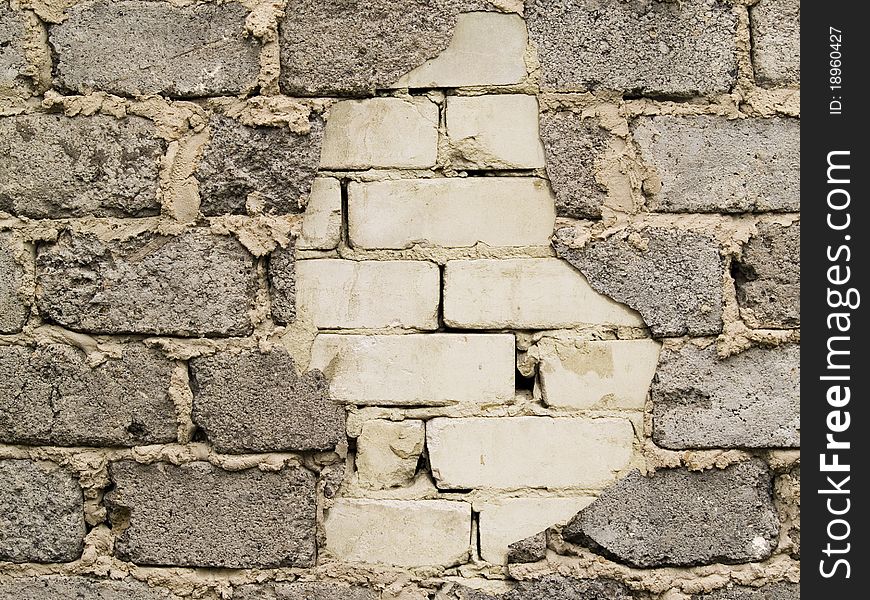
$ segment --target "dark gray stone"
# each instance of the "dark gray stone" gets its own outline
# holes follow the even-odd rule
[[[459,586],[454,589],[454,597],[460,600],[630,600],[635,597],[623,583],[608,579],[578,579],[554,575],[547,575],[540,579],[517,582],[515,587],[506,593],[498,594],[489,593]]]
[[[297,213],[302,212],[318,168],[323,130],[322,119],[312,115],[310,133],[298,134],[285,127],[248,127],[232,119],[215,114],[210,121],[211,137],[195,175],[198,180],[201,199],[201,212],[208,216],[246,213],[246,197],[253,192],[259,195],[263,212],[277,214]]]
[[[796,343],[770,348],[755,347],[724,359],[717,358],[715,344],[703,350],[690,343],[677,350],[666,348],[662,350],[651,390],[653,405],[653,439],[659,445],[670,449],[800,447],[800,348]]]
[[[211,356],[193,358],[190,362],[191,385],[193,392],[193,421],[201,428],[220,452],[253,452],[323,450],[334,448],[338,442],[345,439],[345,411],[343,406],[330,400],[328,382],[319,371],[310,371],[300,375],[293,360],[283,348],[275,347],[267,355],[255,350],[246,350],[239,353],[224,351]]]
[[[645,162],[656,170],[661,186],[645,181],[645,187],[652,195],[648,202],[651,210],[662,212],[723,212],[727,213],[800,211],[800,124],[796,119],[758,119],[730,120],[720,117],[702,115],[685,117],[662,116],[639,119],[633,128],[633,134]]]
[[[27,42],[28,16],[24,13],[13,11],[5,0],[0,6],[0,95],[15,94],[29,95],[34,82],[33,69],[27,58]]]
[[[236,472],[225,471],[204,462],[196,462],[177,466],[165,464],[142,465],[128,460],[109,464],[110,477],[115,487],[105,498],[112,523],[130,521],[114,546],[118,557],[137,564],[237,568],[293,566],[298,567],[313,567],[315,555],[315,476],[302,467],[289,467],[277,472],[264,472],[255,468]]]
[[[282,248],[278,247],[270,256],[268,271],[270,286],[272,319],[277,323],[286,324],[294,322],[296,317],[295,292],[295,255],[294,248]]]
[[[795,583],[779,582],[758,587],[737,586],[729,588],[724,588],[708,593],[691,595],[691,600],[800,600],[800,585]]]
[[[210,234],[207,229],[193,229],[177,236],[146,233],[124,240],[102,241],[93,235],[67,232],[60,235],[57,242],[40,247],[37,254],[38,291],[37,304],[43,316],[70,329],[100,333],[133,333],[186,336],[221,336],[248,335],[254,330],[249,315],[258,287],[254,257],[234,238]]]
[[[567,541],[587,546],[609,558],[639,568],[701,565],[719,562],[729,564],[760,561],[769,557],[776,546],[779,526],[771,495],[771,474],[765,463],[757,459],[731,465],[723,470],[692,472],[685,469],[664,469],[646,477],[635,471],[605,490],[592,504],[578,513],[563,530],[563,536]]]
[[[0,372],[8,375],[0,380],[0,441],[13,444],[80,446],[128,446],[176,442],[176,422],[174,405],[168,393],[173,363],[154,351],[137,344],[126,345],[120,358],[110,358],[93,369],[88,363],[85,353],[75,347],[57,344],[33,348],[18,346],[0,346]]]
[[[758,224],[758,231],[743,248],[742,257],[732,265],[732,274],[735,282],[741,318],[752,328],[794,328],[800,326],[800,222],[787,226],[776,224]]]
[[[245,34],[244,24],[248,11],[238,3],[202,3],[181,7],[166,2],[135,0],[101,1],[75,5],[65,11],[68,18],[63,23],[49,27],[49,42],[56,57],[55,72],[58,87],[81,93],[96,90],[126,96],[156,94],[173,97],[196,97],[240,94],[251,90],[256,86],[259,70],[259,44]]]
[[[623,91],[635,94],[685,96],[726,92],[735,84],[737,71],[736,16],[730,4],[719,0],[694,0],[687,2],[652,2],[648,0],[632,0],[617,3],[598,0],[526,0],[525,6],[530,39],[536,44],[543,74],[542,88],[555,90],[606,89]]]
[[[329,582],[270,582],[270,583],[242,585],[236,588],[233,596],[234,600],[377,600],[381,597],[374,591],[368,588]]]
[[[752,43],[752,59],[756,81],[763,85],[792,85],[800,83],[800,0],[762,0],[749,8]]]
[[[53,576],[25,577],[9,580],[0,584],[0,600],[181,600],[181,598],[160,587],[151,587],[149,584],[132,579],[118,580],[94,579],[86,577]]]
[[[34,562],[46,563],[55,562],[69,562],[79,558],[83,550],[85,531],[82,490],[75,475],[53,463],[40,461],[3,459],[0,463],[0,562],[7,561],[15,563]]]
[[[558,238],[554,245],[557,253],[581,271],[594,289],[638,311],[655,338],[688,335],[699,336],[717,334],[722,330],[722,290],[723,268],[716,241],[708,235],[687,231],[650,227],[638,230],[628,230],[602,241],[591,242],[582,249],[571,248]]]
[[[508,563],[512,564],[517,563],[527,563],[540,561],[546,558],[547,540],[545,530],[534,535],[508,545]]]
[[[0,232],[0,334],[7,334],[16,333],[21,331],[29,315],[29,300],[23,293],[22,286],[24,285],[25,273],[24,267],[17,260],[16,244],[10,233]]]

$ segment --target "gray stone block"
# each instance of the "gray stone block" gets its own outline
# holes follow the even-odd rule
[[[286,324],[294,322],[296,318],[295,287],[295,255],[294,248],[282,248],[278,247],[270,256],[268,271],[272,304],[272,319],[279,324]]]
[[[771,474],[766,464],[757,459],[731,465],[723,470],[692,472],[685,469],[664,469],[645,478],[636,470],[607,489],[590,505],[578,513],[563,530],[563,537],[570,542],[585,545],[609,558],[635,567],[684,566],[710,564],[718,562],[729,564],[761,561],[770,556],[777,543],[779,525],[771,494]]]
[[[154,351],[137,344],[126,345],[120,358],[110,358],[92,369],[83,351],[71,346],[52,344],[34,348],[19,346],[0,346],[0,372],[10,375],[0,380],[0,441],[13,444],[76,446],[128,446],[176,442],[176,426],[175,407],[168,393],[173,363]]]
[[[49,28],[49,42],[56,58],[55,71],[56,83],[59,87],[81,93],[91,90],[103,91],[124,96],[155,94],[173,97],[197,97],[240,94],[251,90],[256,86],[259,70],[259,44],[245,34],[244,25],[248,10],[236,2],[196,4],[182,7],[165,2],[132,0],[111,1],[101,0],[73,6],[65,11],[68,17],[64,22]]]
[[[655,338],[688,335],[699,336],[717,334],[722,330],[722,290],[723,268],[716,241],[707,235],[681,230],[650,227],[644,229],[627,231],[604,240],[592,242],[582,249],[571,248],[559,241],[554,244],[557,254],[580,270],[594,289],[638,311]]]
[[[756,347],[721,360],[717,358],[715,345],[702,350],[690,343],[677,350],[663,348],[651,390],[653,402],[653,438],[656,443],[669,449],[800,447],[800,347],[794,343],[767,349]]]
[[[246,584],[236,588],[233,596],[234,600],[377,600],[381,597],[373,590],[363,587],[330,582],[271,582],[260,584]]]
[[[225,471],[204,462],[196,462],[177,466],[165,464],[142,465],[128,460],[109,464],[110,477],[115,487],[105,498],[112,523],[130,521],[114,546],[118,558],[138,564],[238,568],[294,566],[299,567],[313,566],[315,555],[315,476],[302,467],[289,467],[277,472],[264,472],[255,468],[236,472]]]
[[[164,236],[149,232],[124,240],[102,241],[94,235],[66,232],[60,235],[57,242],[41,246],[37,254],[38,293],[37,304],[42,314],[52,321],[71,329],[99,333],[133,333],[186,336],[220,336],[249,335],[253,329],[249,315],[258,287],[254,257],[234,238],[211,234],[205,229],[193,229],[176,236]]]
[[[730,4],[719,0],[693,0],[689,2],[653,2],[642,0],[615,3],[598,0],[526,0],[526,16],[531,40],[536,44],[543,74],[542,88],[551,90],[610,89],[634,94],[680,96],[726,92],[735,84],[737,71],[736,30],[737,19]]]
[[[534,535],[521,540],[508,545],[508,564],[537,562],[546,558],[547,540],[546,531],[542,531]]]
[[[724,588],[707,593],[691,595],[691,600],[800,600],[800,585],[796,583],[779,582],[758,587],[737,586],[729,588]]]
[[[27,56],[27,40],[28,18],[26,14],[12,10],[7,2],[3,2],[0,6],[0,95],[10,95],[14,94],[29,95],[33,84],[33,68],[29,63]]]
[[[651,193],[649,204],[651,210],[661,212],[714,212],[737,213],[774,211],[779,212],[798,211],[800,207],[800,126],[798,120],[777,118],[736,120],[704,115],[685,117],[663,116],[639,119],[633,128],[633,135],[640,148],[643,160],[655,170],[661,185],[645,183]]]
[[[0,232],[0,334],[8,334],[20,332],[26,322],[30,312],[29,301],[22,292],[25,276],[25,269],[16,258],[17,251],[14,240],[10,234],[5,232]]]
[[[509,591],[501,594],[489,593],[459,586],[454,589],[454,597],[460,600],[630,600],[635,597],[623,583],[608,579],[578,579],[556,575],[547,575],[539,579],[517,582],[516,586]]]
[[[0,600],[169,600],[181,600],[181,598],[160,587],[151,587],[149,584],[132,579],[118,580],[96,579],[87,577],[69,576],[48,576],[42,575],[17,578],[0,583]]]
[[[50,462],[4,459],[0,463],[0,562],[7,561],[15,563],[34,562],[46,563],[55,562],[69,562],[79,558],[84,548],[85,524],[83,509],[83,494],[77,478],[73,473]]]
[[[211,136],[195,176],[198,180],[201,199],[201,212],[208,216],[246,213],[246,199],[250,193],[259,196],[255,202],[262,212],[277,214],[297,213],[302,212],[318,167],[324,125],[319,117],[312,117],[310,133],[297,134],[284,127],[249,127],[225,116],[215,115],[210,120]]]
[[[752,59],[756,81],[763,85],[792,85],[800,83],[800,0],[762,0],[749,8],[752,44]]]

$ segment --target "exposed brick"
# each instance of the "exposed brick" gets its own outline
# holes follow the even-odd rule
[[[209,235],[208,230],[195,229],[177,236],[146,233],[124,240],[102,241],[95,236],[81,233],[63,233],[56,242],[40,247],[37,256],[38,289],[37,302],[40,311],[52,321],[72,329],[100,333],[134,333],[188,336],[214,335],[218,336],[247,335],[253,330],[249,314],[257,288],[255,260],[236,239],[225,236]]]
[[[800,83],[800,0],[761,0],[749,8],[752,43],[752,58],[756,81],[765,85],[791,85]]]
[[[62,115],[37,113],[0,118],[0,211],[32,218],[58,218],[87,216],[140,217],[160,214],[160,204],[157,196],[159,162],[166,149],[166,142],[158,137],[154,123],[146,118],[131,116],[120,119],[104,115],[69,117]]]
[[[84,547],[85,525],[83,510],[83,494],[77,478],[69,471],[49,462],[4,459],[0,461],[0,561],[9,561],[14,563],[33,562],[69,562],[79,558]]]
[[[328,250],[336,248],[340,242],[342,223],[341,205],[342,201],[342,194],[339,180],[327,177],[320,177],[313,180],[308,201],[305,207],[301,229],[295,245],[299,249],[311,249]]]
[[[202,213],[207,216],[246,213],[246,201],[252,194],[249,204],[257,212],[280,214],[301,212],[309,195],[318,166],[323,133],[323,124],[319,117],[310,118],[310,130],[306,133],[296,133],[285,127],[249,127],[233,119],[219,115],[213,115],[209,122],[211,137],[203,152],[203,156],[195,175],[199,182]]]
[[[623,583],[604,578],[594,579],[579,579],[566,577],[559,575],[546,575],[542,578],[517,582],[513,588],[503,593],[490,593],[461,586],[457,586],[453,591],[457,600],[631,600],[635,597]]]
[[[800,584],[784,582],[778,582],[757,587],[739,586],[718,589],[712,592],[692,595],[690,600],[800,600]]]
[[[653,439],[666,448],[800,447],[800,348],[795,343],[768,349],[756,347],[721,360],[717,358],[715,346],[702,349],[687,343],[681,348],[663,350],[652,389],[653,407]]]
[[[239,352],[221,351],[211,356],[197,357],[190,360],[191,387],[193,391],[193,421],[200,426],[219,452],[310,450],[327,450],[344,440],[344,407],[329,399],[327,383],[320,372],[315,371],[299,374],[295,362],[282,347],[276,346],[266,354],[253,349]]]
[[[57,86],[82,93],[95,89],[125,96],[155,94],[176,97],[195,97],[240,94],[255,88],[259,71],[259,46],[252,37],[246,37],[244,26],[247,10],[236,2],[199,4],[181,7],[164,2],[131,0],[112,2],[103,0],[74,6],[66,10],[67,20],[49,28],[49,41],[56,56],[55,73]]]
[[[109,464],[110,479],[116,487],[104,498],[113,522],[129,519],[129,525],[114,544],[118,558],[138,564],[238,568],[291,566],[306,567],[313,565],[315,556],[315,476],[302,467],[289,467],[277,472],[263,472],[256,468],[235,472],[224,471],[202,461],[179,466],[164,464],[143,465],[128,460]]]
[[[644,94],[685,96],[726,92],[735,84],[737,71],[736,16],[730,4],[719,0],[697,0],[679,3],[637,0],[604,5],[598,0],[526,0],[526,16],[531,40],[536,44],[543,72],[542,88],[563,90],[608,89]]]
[[[98,579],[87,577],[56,575],[43,575],[10,579],[0,584],[0,600],[121,600],[182,600],[165,588],[153,587],[147,583],[130,578],[121,580]]]
[[[363,423],[361,433],[357,440],[356,466],[359,483],[365,487],[381,489],[405,485],[411,482],[415,475],[419,459],[424,447],[425,433],[423,422],[418,420],[407,420],[396,422],[381,420],[373,420]]]
[[[579,513],[563,530],[563,537],[568,541],[589,546],[607,557],[636,567],[687,566],[720,562],[729,564],[760,561],[768,558],[777,544],[778,520],[771,498],[771,481],[769,469],[758,459],[729,466],[723,470],[692,472],[685,469],[664,469],[645,478],[636,470],[603,492],[596,501]]]
[[[634,434],[631,423],[627,419],[615,418],[586,419],[582,418],[519,417],[487,418],[472,417],[468,418],[436,418],[427,422],[427,446],[433,476],[439,489],[504,488],[540,487],[545,488],[568,487],[585,488],[600,487],[610,482],[619,471],[627,466],[632,453]]]
[[[75,446],[128,446],[176,442],[176,423],[175,408],[169,393],[173,362],[139,344],[125,344],[119,358],[110,357],[96,367],[90,365],[84,352],[72,346],[53,344],[34,348],[19,346],[0,346],[0,372],[10,374],[0,382],[0,441],[16,444]]]
[[[293,323],[296,318],[296,300],[295,251],[293,247],[283,248],[279,247],[269,256],[268,271],[271,299],[271,308],[272,318],[279,324]]]
[[[0,232],[0,334],[8,334],[20,332],[24,325],[30,313],[29,302],[22,289],[25,284],[25,271],[17,256],[20,250],[11,234],[4,232]]]
[[[643,184],[652,194],[649,204],[651,210],[662,212],[718,212],[735,213],[777,211],[798,211],[800,207],[800,122],[794,119],[759,119],[729,120],[723,117],[701,116],[661,116],[638,119],[633,128],[633,135],[647,164],[654,168],[659,181]]]
[[[28,13],[13,11],[8,3],[4,2],[0,6],[0,95],[30,95],[36,78],[36,70],[28,58],[28,54],[31,50],[28,46],[28,30],[38,26],[38,21]]]
[[[372,589],[360,586],[318,581],[319,582],[274,582],[259,584],[247,584],[239,586],[235,589],[233,596],[234,600],[379,600],[380,596]]]

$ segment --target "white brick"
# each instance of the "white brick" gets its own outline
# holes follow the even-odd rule
[[[491,563],[502,564],[507,563],[508,545],[534,535],[553,525],[565,523],[594,500],[593,496],[578,496],[569,498],[509,498],[487,502],[475,503],[473,509],[479,513],[479,534],[481,558]]]
[[[470,549],[471,507],[470,503],[438,500],[403,501],[391,500],[340,499],[330,508],[325,519],[326,547],[340,561],[386,564],[406,567],[427,566],[452,566],[465,561]]]
[[[559,259],[466,260],[448,261],[444,275],[444,321],[451,327],[479,329],[509,328],[538,329],[569,327],[582,324],[604,324],[642,326],[643,322],[639,314],[592,289],[583,275],[566,262]]]
[[[476,177],[386,181],[367,183],[351,183],[348,190],[349,234],[352,245],[363,248],[408,248],[417,243],[445,247],[466,247],[481,243],[493,246],[549,245],[555,221],[555,201],[545,180],[534,178],[503,177],[485,178]]]
[[[423,422],[418,420],[408,420],[396,422],[381,420],[374,420],[363,423],[361,433],[357,441],[356,465],[359,483],[364,486],[375,489],[382,489],[406,485],[414,479],[418,462],[424,446],[425,431]]]
[[[401,77],[393,87],[425,88],[434,87],[453,87],[487,85],[507,85],[521,82],[527,76],[524,56],[528,39],[525,23],[519,15],[493,12],[473,12],[458,15],[453,36],[449,45],[442,53]]]
[[[304,212],[300,234],[295,243],[296,248],[302,250],[314,249],[319,250],[335,249],[340,241],[341,229],[341,195],[340,182],[333,178],[316,178],[313,182],[308,203]]]
[[[544,151],[539,136],[537,97],[529,95],[489,95],[487,96],[461,97],[452,96],[447,98],[446,115],[447,132],[451,148],[451,161],[456,166],[467,168],[539,168],[545,165]]]
[[[544,402],[549,406],[569,408],[618,408],[643,409],[652,379],[655,373],[661,344],[652,340],[620,340],[567,342],[545,339],[538,343],[533,351],[539,358],[539,374]]]
[[[434,329],[438,327],[437,315],[440,291],[440,273],[436,264],[424,261],[358,261],[334,259],[317,259],[296,261],[296,297],[298,310],[313,322],[315,327],[323,329],[354,328],[383,328],[388,327]]]
[[[331,397],[341,402],[364,405],[445,405],[459,402],[500,403],[514,400],[515,340],[511,334],[419,334],[397,335],[353,335],[321,334],[316,337],[312,349],[310,368],[320,369],[330,380]]]
[[[597,418],[503,417],[499,418],[434,418],[426,424],[428,452],[433,475],[440,489],[492,488],[509,489],[532,487],[598,488],[610,483],[618,472],[628,466],[634,438],[632,424],[624,418]]]
[[[418,97],[413,99],[379,98],[339,102],[330,108],[323,140],[320,165],[324,169],[362,169],[375,167],[414,168],[428,168],[434,166],[437,157],[438,119],[438,107],[426,98]]]

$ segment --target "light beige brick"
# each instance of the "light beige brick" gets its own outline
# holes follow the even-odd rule
[[[538,103],[535,96],[518,94],[465,97],[452,96],[447,98],[446,113],[447,132],[450,144],[451,162],[456,166],[464,168],[539,168],[545,165],[544,151],[539,136],[538,113]]]
[[[363,100],[351,100],[340,102],[330,108],[325,130],[321,154],[321,169],[362,169],[375,167],[390,168],[428,168],[435,165],[437,154],[438,120],[438,107],[427,98],[418,97],[411,99],[387,98],[374,98]]]
[[[425,566],[452,566],[465,561],[470,551],[471,507],[470,503],[439,500],[404,501],[393,500],[340,499],[330,508],[325,518],[326,548],[333,555],[342,561],[385,564],[408,567]]]
[[[446,324],[452,327],[479,329],[507,328],[538,329],[569,327],[582,324],[643,325],[641,317],[634,311],[593,290],[582,274],[565,261],[554,259],[465,260],[449,261],[446,265],[444,276],[444,319]]]
[[[341,193],[340,182],[333,178],[317,178],[313,181],[308,203],[304,212],[300,234],[295,243],[296,248],[302,250],[314,249],[319,250],[333,249],[338,246],[341,234]]]
[[[439,300],[439,268],[434,263],[423,261],[358,261],[334,259],[297,260],[295,267],[297,308],[320,329],[397,327],[402,328],[434,329],[438,327],[437,315]]]
[[[632,425],[628,420],[619,418],[562,418],[540,417],[474,418],[435,418],[426,423],[427,445],[433,475],[440,489],[490,488],[513,489],[526,487],[545,488],[600,488],[613,481],[617,472],[629,465],[634,437]]]
[[[481,243],[493,246],[549,245],[555,219],[554,199],[546,181],[536,178],[495,177],[491,178],[450,178],[411,180],[400,180],[349,184],[349,236],[354,246],[364,248],[408,248],[416,244],[450,247],[466,247]]]
[[[364,486],[375,489],[382,489],[405,485],[411,482],[415,475],[418,462],[424,446],[425,431],[423,422],[418,420],[410,420],[395,422],[383,420],[373,420],[363,423],[361,433],[357,441],[356,465],[359,483]]]
[[[459,402],[498,403],[514,400],[515,340],[511,334],[439,334],[380,335],[357,335],[319,334],[313,344],[310,368],[322,370],[330,381],[331,397],[341,402],[363,405],[445,405]]]

